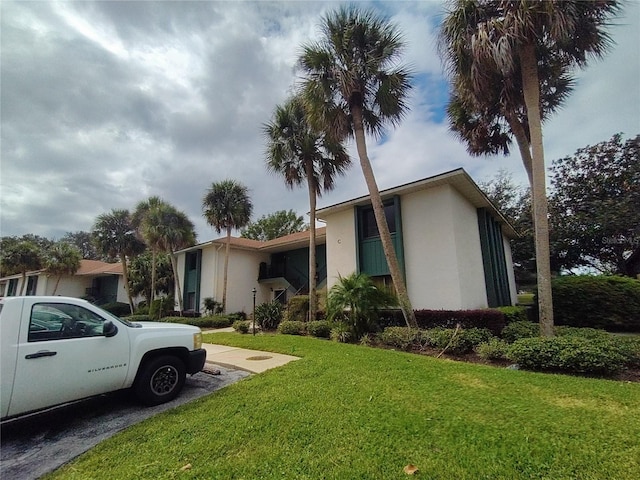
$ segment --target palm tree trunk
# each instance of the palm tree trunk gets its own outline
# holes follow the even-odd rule
[[[530,144],[527,138],[524,127],[520,121],[513,115],[507,113],[506,117],[511,130],[516,139],[524,166],[529,180],[530,186],[533,186],[533,177],[532,164],[533,162],[530,149]]]
[[[151,301],[152,303],[155,298],[156,287],[155,289],[156,282],[156,261],[157,257],[156,246],[152,247],[152,267],[151,290]]]
[[[361,166],[369,192],[375,217],[385,256],[407,326],[411,328],[417,328],[417,323],[414,311],[413,311],[405,284],[391,239],[380,194],[367,153],[362,117],[362,110],[360,106],[355,105],[350,108],[353,117],[354,133],[358,153]]]
[[[180,282],[177,270],[177,261],[173,251],[170,251],[169,254],[175,283],[178,301],[180,315],[182,315],[183,309],[183,302],[182,293],[181,289]]]
[[[310,229],[309,252],[309,321],[315,321],[317,310],[316,273],[316,228],[315,224],[316,220],[316,188],[312,162],[308,161],[305,164],[306,173],[308,184],[310,212]]]
[[[62,276],[61,274],[57,276],[57,278],[56,283],[53,290],[52,295],[55,295],[57,291],[58,286]]]
[[[223,313],[227,313],[227,300],[226,302],[227,294],[228,267],[229,262],[231,231],[231,227],[227,227],[227,233],[225,253],[224,270],[223,284],[222,305],[223,309]]]
[[[535,46],[532,44],[521,47],[520,52],[524,98],[527,109],[532,149],[532,200],[534,212],[534,223],[538,292],[538,300],[541,336],[550,337],[554,335],[553,328],[554,324],[551,282],[548,212],[546,192],[546,177],[543,146],[540,107],[539,81],[537,69],[537,59],[535,53]]]
[[[122,254],[120,256],[123,269],[123,278],[131,312],[132,316],[134,312],[134,307],[128,277],[128,270],[126,258],[126,255]]]

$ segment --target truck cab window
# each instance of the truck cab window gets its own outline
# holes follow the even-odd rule
[[[68,338],[77,338],[99,336],[103,334],[104,319],[94,313],[79,306],[60,303],[40,303],[33,305],[31,313],[28,338],[29,342],[56,340]]]

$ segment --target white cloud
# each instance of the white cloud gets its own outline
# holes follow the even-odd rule
[[[269,120],[275,106],[286,98],[295,79],[295,62],[302,44],[318,38],[320,15],[339,4],[320,2],[24,2],[8,0],[0,3],[3,40],[1,47],[2,107],[0,203],[3,235],[36,234],[56,238],[68,231],[89,230],[96,216],[113,208],[131,208],[150,195],[158,195],[186,212],[196,224],[200,241],[216,236],[201,216],[201,199],[211,182],[233,177],[249,186],[255,206],[255,218],[282,209],[295,209],[300,215],[309,211],[306,190],[287,190],[282,181],[265,170],[262,125]],[[435,43],[443,6],[439,2],[362,2],[389,15],[403,33],[408,43],[405,59],[417,75],[408,116],[396,129],[388,130],[382,142],[369,141],[369,152],[380,188],[387,188],[462,166],[478,181],[489,179],[499,168],[507,166],[522,182],[526,181],[519,157],[472,158],[449,131],[441,113],[447,96]],[[623,18],[610,31],[617,45],[602,61],[594,62],[578,75],[578,86],[563,108],[544,127],[547,161],[571,154],[579,147],[605,140],[620,130],[629,136],[640,133],[639,53],[640,4],[628,2]],[[349,147],[355,163],[347,176],[338,180],[335,189],[318,201],[323,206],[367,193],[353,144]]]

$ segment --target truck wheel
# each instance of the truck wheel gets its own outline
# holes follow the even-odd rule
[[[150,359],[142,365],[139,375],[134,385],[134,393],[139,400],[148,405],[156,405],[173,400],[180,392],[184,386],[186,375],[186,369],[184,363],[178,358],[174,356],[161,356]]]

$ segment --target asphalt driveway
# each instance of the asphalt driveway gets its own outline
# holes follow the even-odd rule
[[[249,375],[246,371],[208,365],[208,369],[219,369],[219,375],[202,372],[187,378],[183,391],[174,401],[148,409],[138,404],[124,391],[102,396],[51,411],[12,421],[4,422],[0,428],[0,477],[4,480],[25,480],[36,479],[45,474],[56,469],[123,429],[161,412],[206,395],[235,382]]]

